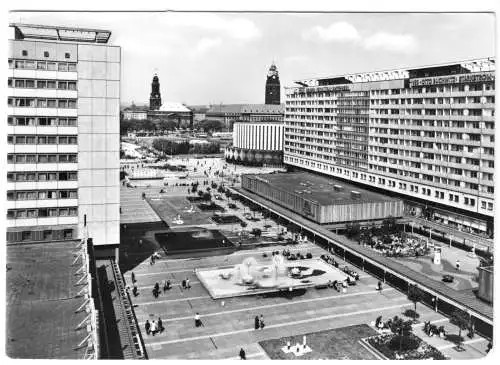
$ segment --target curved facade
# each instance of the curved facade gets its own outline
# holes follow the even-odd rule
[[[234,124],[233,137],[233,145],[226,148],[225,153],[225,157],[228,162],[241,163],[241,164],[258,166],[269,165],[281,165],[283,160],[283,147],[284,123],[277,121],[270,121],[266,122],[238,122]]]

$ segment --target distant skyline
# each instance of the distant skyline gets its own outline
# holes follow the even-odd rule
[[[11,13],[8,20],[15,22],[108,29],[112,32],[111,43],[122,47],[122,77],[121,104],[148,104],[152,75],[157,72],[160,79],[162,100],[189,104],[230,103],[264,103],[266,72],[274,59],[278,68],[282,87],[282,103],[285,95],[283,86],[293,86],[293,80],[323,76],[451,62],[466,59],[495,56],[495,16],[491,13],[298,13],[291,14],[269,13],[48,13]]]

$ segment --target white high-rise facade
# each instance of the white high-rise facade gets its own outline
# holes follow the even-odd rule
[[[295,86],[286,88],[286,99],[284,145],[284,161],[286,165],[322,173],[396,193],[457,212],[456,216],[444,214],[441,218],[450,224],[479,233],[487,233],[494,214],[495,65],[495,59],[489,58],[416,68],[342,75],[332,77],[297,81]],[[478,218],[470,221],[469,216]]]
[[[87,237],[92,238],[95,245],[116,248],[119,243],[119,123],[120,67],[121,56],[120,47],[107,44],[111,32],[100,30],[16,24],[11,24],[15,36],[9,42],[8,69],[7,150],[7,242],[64,240]]]

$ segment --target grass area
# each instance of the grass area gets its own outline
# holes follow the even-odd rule
[[[239,224],[243,221],[240,218],[234,215],[226,215],[222,216],[218,215],[216,215],[211,218],[212,220],[213,221],[218,224]]]
[[[186,231],[174,231],[159,233],[155,234],[155,239],[161,246],[166,248],[170,252],[208,249],[221,248],[229,248],[234,247],[232,242],[218,230],[210,230],[199,228],[198,229]]]
[[[148,202],[153,209],[163,221],[170,225],[175,217],[180,215],[184,225],[211,224],[210,218],[211,212],[194,212],[190,213],[189,211],[193,206],[184,196],[171,196],[160,199],[148,199]]]
[[[394,334],[389,334],[385,335],[381,335],[372,337],[366,340],[371,346],[391,360],[401,359],[408,360],[420,360],[427,359],[442,360],[447,359],[441,352],[418,337],[417,335],[411,334],[403,341],[408,348],[408,350],[403,349],[400,353],[398,346],[399,342]]]
[[[292,359],[303,360],[336,359],[369,360],[373,360],[377,359],[374,355],[359,343],[360,338],[361,339],[378,333],[367,325],[364,324],[305,334],[307,339],[307,344],[313,351],[298,357],[290,353],[286,354],[282,350],[289,340],[292,346],[303,341],[303,334],[264,341],[259,342],[259,343],[271,359],[292,360]]]

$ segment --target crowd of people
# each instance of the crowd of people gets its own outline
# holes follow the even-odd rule
[[[416,257],[428,255],[430,251],[427,240],[419,237],[409,235],[401,231],[400,233],[392,234],[386,237],[379,238],[375,236],[370,238],[370,240],[366,244],[375,250],[389,257]]]
[[[149,322],[149,320],[146,320],[145,327],[146,334],[148,335],[152,334],[154,336],[158,333],[162,333],[165,329],[165,328],[162,321],[160,317],[159,317],[157,321],[152,320],[152,322]]]

